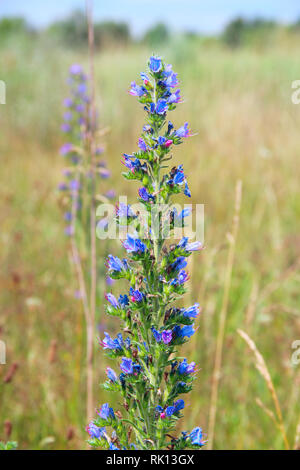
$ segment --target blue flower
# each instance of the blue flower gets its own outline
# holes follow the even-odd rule
[[[118,257],[114,257],[113,255],[108,255],[108,257],[106,265],[110,272],[111,271],[120,272],[124,270],[128,270],[128,265],[126,260],[121,261]]]
[[[193,445],[197,445],[201,447],[204,446],[205,442],[203,439],[203,435],[202,430],[200,427],[197,427],[193,429],[189,435],[190,440]]]
[[[114,370],[108,367],[106,370],[107,377],[114,383],[118,381],[117,375]]]
[[[155,111],[158,114],[164,114],[167,110],[168,109],[168,105],[167,101],[163,99],[159,99],[156,106]]]
[[[179,213],[178,213],[176,208],[173,209],[171,213],[171,218],[172,218],[174,222],[174,226],[179,226],[180,228],[183,224],[184,218],[189,216],[191,214],[191,210],[188,208],[184,209]]]
[[[121,450],[119,448],[112,443],[109,444],[109,449],[112,450]]]
[[[177,370],[180,375],[190,374],[194,372],[195,370],[195,362],[191,362],[190,364],[187,363],[187,359],[184,359],[178,366]]]
[[[99,411],[98,409],[98,414],[102,419],[107,420],[110,418],[115,419],[115,417],[114,413],[113,408],[109,407],[109,404],[107,403],[103,405],[102,406]]]
[[[162,334],[157,330],[153,327],[151,327],[151,330],[153,334],[154,338],[156,342],[161,342],[162,336]]]
[[[184,409],[185,405],[185,404],[184,400],[180,399],[178,400],[174,403],[175,409],[175,413],[179,412],[180,410]]]
[[[180,102],[181,98],[180,94],[180,90],[175,91],[177,92],[171,94],[168,98],[167,102],[170,104],[176,104]]]
[[[183,237],[180,241],[177,246],[179,248],[181,248],[185,249],[187,245],[188,241],[188,237]]]
[[[181,312],[181,313],[184,317],[191,318],[195,318],[199,315],[200,311],[199,305],[200,304],[196,303],[194,305],[186,309],[182,309]]]
[[[175,406],[168,406],[165,411],[165,413],[167,417],[171,417],[174,414],[175,410]]]
[[[143,293],[138,290],[134,290],[131,286],[130,289],[130,294],[132,302],[142,302],[145,296]]]
[[[190,338],[195,332],[193,325],[185,325],[185,326],[181,328],[180,326],[176,325],[173,331],[173,332],[175,335],[175,337],[179,337],[183,338],[186,337]]]
[[[101,428],[97,426],[92,422],[90,422],[86,429],[92,439],[93,438],[99,439],[102,437],[104,437],[105,429],[106,428]]]
[[[100,341],[100,343],[103,347],[105,349],[109,349],[113,350],[120,351],[123,349],[124,343],[122,336],[120,333],[117,335],[116,339],[113,340],[107,332],[104,332],[105,337],[104,340]],[[130,341],[128,337],[125,341],[126,348],[127,347],[129,347],[130,343]],[[128,342],[129,340],[129,344],[128,346]]]
[[[170,265],[171,271],[176,272],[174,271],[179,271],[186,267],[187,266],[187,262],[185,258],[186,257],[180,256]]]
[[[162,69],[162,62],[160,57],[156,57],[152,56],[149,61],[149,67],[152,72],[157,73]]]
[[[117,300],[113,294],[109,293],[105,294],[105,297],[108,302],[115,308],[119,308],[119,304]]]
[[[124,248],[126,249],[128,253],[143,253],[145,252],[147,248],[145,244],[142,241],[127,234],[127,238],[123,243]]]
[[[129,92],[132,96],[136,96],[140,97],[147,93],[147,90],[145,88],[138,85],[137,85],[135,81],[131,82],[131,87],[129,91]]]
[[[154,199],[154,196],[149,193],[146,188],[142,187],[143,188],[140,188],[138,192],[141,199],[147,202]]]
[[[188,188],[188,183],[186,182],[185,186],[184,193],[187,197],[191,197],[191,193],[189,187]]]
[[[116,213],[117,217],[122,218],[129,218],[133,217],[135,218],[136,216],[132,210],[130,206],[123,203],[120,203],[116,208]]]
[[[185,126],[180,127],[179,129],[175,131],[174,135],[180,138],[185,138],[190,136],[190,130],[188,128],[188,124],[187,122],[183,125]]]
[[[193,251],[198,251],[202,249],[203,247],[202,243],[198,241],[191,243],[186,246],[186,251],[192,252]]]
[[[170,283],[171,285],[175,286],[184,284],[189,278],[188,274],[185,272],[187,271],[181,270],[177,277],[170,281]]]
[[[182,165],[180,165],[176,171],[173,177],[173,184],[179,184],[179,185],[183,184],[185,180],[185,176],[182,167]]]
[[[129,300],[127,295],[126,294],[124,295],[120,295],[118,301],[121,307],[123,307],[123,308],[127,306],[128,304],[129,306]]]
[[[120,365],[120,369],[121,369],[123,373],[131,375],[132,373],[133,375],[133,363],[131,359],[126,357],[123,357]]]
[[[136,158],[132,156],[125,154],[123,154],[124,160],[122,163],[132,172],[134,173],[136,170],[140,170],[141,166],[141,165],[140,161]]]

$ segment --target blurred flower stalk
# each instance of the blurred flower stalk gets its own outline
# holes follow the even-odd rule
[[[57,186],[63,195],[63,205],[66,209],[64,214],[65,224],[65,233],[70,239],[72,262],[76,272],[78,283],[78,289],[75,293],[75,297],[81,299],[86,322],[87,388],[87,417],[91,418],[93,411],[93,358],[96,305],[103,297],[103,288],[101,282],[102,261],[96,248],[96,206],[97,202],[107,203],[114,198],[114,191],[110,190],[103,194],[103,181],[111,176],[102,157],[104,150],[103,146],[98,144],[98,140],[105,134],[105,130],[99,130],[98,115],[95,105],[94,69],[93,50],[93,31],[91,13],[88,9],[89,39],[90,63],[90,73],[88,78],[79,64],[73,64],[70,68],[68,82],[70,91],[69,95],[64,101],[64,119],[61,129],[66,136],[66,141],[59,150],[65,161],[65,167],[63,171],[64,181]]]

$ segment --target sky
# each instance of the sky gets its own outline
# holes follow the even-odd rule
[[[294,0],[170,0],[94,0],[94,16],[96,20],[107,20],[124,21],[129,24],[133,33],[138,36],[151,26],[159,21],[166,23],[173,31],[187,31],[200,32],[212,34],[220,32],[231,19],[237,16],[248,18],[262,17],[276,20],[283,23],[292,22],[300,18],[300,0]],[[43,27],[55,20],[63,18],[75,9],[84,8],[85,0],[0,0],[0,18],[6,16],[24,16],[33,26]]]

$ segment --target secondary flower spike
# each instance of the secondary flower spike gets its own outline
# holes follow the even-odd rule
[[[196,427],[190,432],[184,431],[176,437],[175,430],[180,419],[184,419],[184,411],[187,405],[181,396],[190,392],[197,373],[196,363],[180,356],[179,347],[196,334],[200,308],[198,303],[186,308],[174,305],[186,291],[185,286],[189,279],[186,259],[202,249],[202,244],[184,237],[172,246],[164,237],[166,223],[174,236],[174,227],[184,227],[186,218],[191,214],[188,208],[178,212],[174,206],[173,197],[180,193],[191,198],[187,175],[182,164],[168,168],[166,163],[170,160],[176,146],[180,145],[191,134],[187,122],[176,130],[167,117],[168,113],[174,110],[181,99],[178,76],[161,57],[153,56],[149,59],[147,72],[141,74],[141,83],[131,82],[129,93],[138,99],[146,114],[146,119],[135,153],[123,153],[124,177],[129,181],[136,181],[137,198],[148,216],[140,219],[133,206],[121,205],[116,208],[116,217],[119,225],[127,225],[129,229],[122,245],[126,252],[126,260],[109,254],[106,261],[109,275],[114,279],[126,279],[129,283],[118,297],[111,293],[106,294],[108,315],[119,317],[123,330],[114,340],[106,331],[101,343],[107,356],[117,363],[113,370],[109,366],[106,371],[107,379],[104,385],[110,396],[113,392],[120,395],[114,402],[118,408],[114,412],[108,403],[102,406],[94,420],[88,425],[89,443],[92,447],[117,450],[143,450],[166,449],[170,450],[199,449],[205,444],[201,427]],[[157,206],[168,206],[166,221],[157,211]]]

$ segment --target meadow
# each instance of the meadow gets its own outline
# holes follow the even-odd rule
[[[300,247],[299,137],[300,107],[291,103],[291,82],[300,78],[300,38],[284,36],[272,44],[230,50],[216,41],[193,38],[176,38],[156,51],[172,64],[179,74],[184,101],[176,111],[175,125],[188,121],[195,135],[174,154],[176,163],[183,162],[192,193],[192,202],[205,204],[205,248],[189,270],[192,274],[187,302],[199,302],[203,309],[197,334],[186,348],[201,370],[183,420],[188,429],[199,423],[207,431],[217,333],[224,294],[224,286],[235,201],[236,182],[241,180],[243,185],[239,227],[230,285],[216,421],[214,449],[284,449],[282,437],[271,418],[256,402],[258,397],[266,407],[273,409],[272,399],[266,383],[255,368],[253,355],[236,330],[243,329],[254,340],[268,367],[277,392],[290,445],[294,446],[297,425],[300,421],[300,366],[291,365],[292,343],[300,337],[299,283]],[[60,132],[63,99],[67,93],[66,77],[69,66],[76,61],[87,68],[87,52],[62,49],[44,38],[11,41],[0,46],[0,70],[7,87],[7,105],[0,105],[1,153],[0,217],[1,221],[0,285],[1,289],[0,320],[0,338],[7,344],[7,364],[0,367],[0,438],[4,439],[8,421],[13,426],[11,438],[18,441],[20,449],[85,449],[85,353],[82,305],[73,297],[76,284],[69,258],[57,186],[61,179],[62,159],[58,151],[64,139]],[[99,51],[95,56],[96,87],[101,125],[108,128],[105,156],[113,176],[107,184],[134,202],[136,193],[121,176],[120,156],[135,150],[143,122],[143,112],[127,91],[153,51],[141,44]],[[98,405],[107,398],[107,393],[97,385],[103,378],[106,361],[95,337],[95,391]],[[102,301],[97,303],[97,323],[100,337],[104,329],[117,331],[117,322],[105,315]],[[117,242],[110,241],[109,252],[117,251]]]

